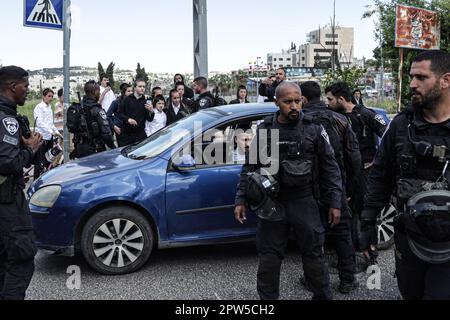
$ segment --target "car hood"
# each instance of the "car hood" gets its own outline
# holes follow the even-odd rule
[[[33,186],[35,190],[44,185],[54,185],[56,184],[61,185],[88,178],[94,175],[98,176],[104,174],[108,174],[108,172],[128,168],[133,166],[134,170],[140,161],[134,160],[124,157],[121,153],[121,149],[116,149],[110,151],[97,154],[78,160],[69,163],[61,166],[50,171],[37,180]]]

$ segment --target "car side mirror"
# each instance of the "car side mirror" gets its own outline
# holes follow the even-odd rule
[[[180,158],[173,159],[172,165],[174,169],[176,169],[178,171],[188,171],[193,170],[196,168],[196,164],[195,161],[191,155],[185,155]]]

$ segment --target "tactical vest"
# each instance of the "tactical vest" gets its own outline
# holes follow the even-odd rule
[[[318,185],[318,171],[317,148],[313,141],[314,137],[312,137],[307,133],[306,126],[313,123],[312,117],[305,115],[297,124],[293,130],[287,130],[276,121],[277,114],[273,117],[269,117],[265,119],[262,128],[267,130],[278,129],[280,133],[279,140],[279,156],[273,155],[270,149],[271,143],[271,134],[268,133],[268,154],[273,161],[279,160],[279,171],[276,177],[280,184],[280,198],[287,194],[297,194],[301,198],[313,196],[317,199],[320,197]]]
[[[396,171],[398,174],[396,178],[396,193],[398,204],[398,209],[404,212],[406,203],[414,196],[424,191],[437,190],[449,190],[449,186],[445,181],[450,179],[449,170],[444,172],[447,163],[450,159],[450,129],[448,134],[440,136],[423,136],[418,134],[417,125],[414,113],[411,111],[405,111],[405,115],[408,120],[408,125],[402,125],[397,128],[395,145],[396,163]],[[423,236],[432,241],[439,242],[450,241],[450,214],[432,214],[430,209],[430,214],[424,215],[418,218],[414,218],[410,215],[404,215],[403,220],[410,234],[415,235],[419,237]]]

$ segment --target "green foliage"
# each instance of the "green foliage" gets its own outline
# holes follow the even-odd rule
[[[388,114],[392,115],[397,113],[397,101],[394,99],[386,99],[382,101],[375,99],[365,99],[364,102],[365,106],[370,108],[373,107],[384,109]]]
[[[238,70],[229,74],[220,74],[216,75],[209,79],[209,85],[211,86],[218,87],[222,95],[229,94],[234,95],[240,85],[246,85],[249,77],[248,73],[242,70]]]
[[[321,82],[323,87],[324,88],[336,82],[342,81],[347,83],[351,90],[357,89],[361,79],[363,78],[367,71],[366,69],[354,66],[347,68],[338,68],[333,71],[331,68],[327,70]]]
[[[101,82],[101,78],[100,80],[101,75],[106,73],[101,63],[99,61],[98,63],[98,74],[99,82]]]
[[[433,0],[429,1],[425,0],[374,0],[374,4],[369,7],[363,18],[370,18],[376,16],[378,20],[376,25],[375,36],[379,43],[382,38],[383,56],[382,58],[380,46],[374,50],[374,56],[377,63],[376,67],[380,67],[380,62],[384,59],[386,68],[392,69],[394,73],[398,72],[400,59],[399,49],[395,47],[395,31],[396,5],[401,4],[414,6],[436,11],[438,12],[441,24],[441,50],[450,51],[450,1],[446,0]],[[421,50],[404,49],[404,57],[402,89],[402,101],[405,105],[410,98],[409,83],[410,81],[408,76],[411,63]],[[398,85],[398,76],[395,80]]]

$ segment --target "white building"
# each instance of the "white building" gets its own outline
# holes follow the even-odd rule
[[[298,61],[299,63],[299,57],[297,49],[295,44],[291,43],[291,49],[287,50],[282,50],[282,52],[280,53],[271,53],[267,54],[267,65],[268,65],[270,69],[274,70],[278,68],[297,67],[299,66]]]
[[[307,43],[300,46],[298,51],[299,55],[299,67],[315,67],[317,63],[330,61],[333,50],[337,52],[341,66],[350,66],[354,61],[354,29],[345,27],[336,27],[334,37],[331,26],[327,26],[311,32],[307,36]]]

